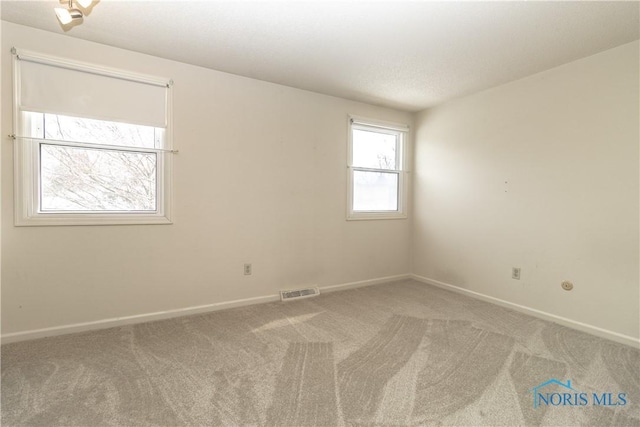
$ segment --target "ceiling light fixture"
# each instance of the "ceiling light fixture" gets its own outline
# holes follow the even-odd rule
[[[54,9],[57,17],[59,21],[62,25],[66,25],[70,24],[74,22],[80,22],[83,18],[83,12],[79,9],[73,6],[73,0],[68,0],[68,8],[59,7]],[[93,0],[76,0],[77,5],[85,9],[89,8],[93,2]]]
[[[87,9],[93,2],[93,0],[76,0],[76,3],[80,5],[83,8]]]

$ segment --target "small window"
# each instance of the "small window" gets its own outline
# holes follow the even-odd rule
[[[170,222],[169,211],[171,151],[169,137],[169,85],[143,77],[29,53],[16,53],[16,132],[15,139],[16,161],[16,225],[160,224]],[[76,83],[71,90],[57,77],[75,78]]]
[[[383,123],[351,117],[349,123],[350,128],[349,149],[349,206],[348,219],[387,219],[406,218],[405,200],[404,141],[407,130],[406,126]]]

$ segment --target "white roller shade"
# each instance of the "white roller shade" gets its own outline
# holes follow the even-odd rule
[[[403,132],[409,132],[409,126],[402,124],[398,123],[375,120],[360,117],[351,115],[349,117],[352,125],[356,127],[360,125],[367,127],[378,127],[378,128],[391,130]]]
[[[44,60],[18,54],[19,83],[19,99],[20,109],[24,111],[44,112],[152,126],[164,128],[167,124],[167,83],[159,79],[155,81],[115,72],[111,73],[105,69],[92,69],[85,65],[68,62],[58,63],[54,60]]]

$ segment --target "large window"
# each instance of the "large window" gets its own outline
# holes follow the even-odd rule
[[[406,126],[350,117],[349,122],[350,137],[349,142],[349,206],[348,219],[383,219],[406,218],[405,199],[405,178],[404,141],[407,130]]]
[[[170,223],[170,168],[172,151],[170,145],[170,85],[168,80],[133,74],[26,52],[18,51],[15,57],[15,133],[16,225],[146,224]]]

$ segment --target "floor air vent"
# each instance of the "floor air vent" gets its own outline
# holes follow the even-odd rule
[[[316,287],[310,287],[312,288],[307,288],[295,290],[288,290],[280,291],[281,300],[284,301],[311,297],[319,295],[319,289]]]

